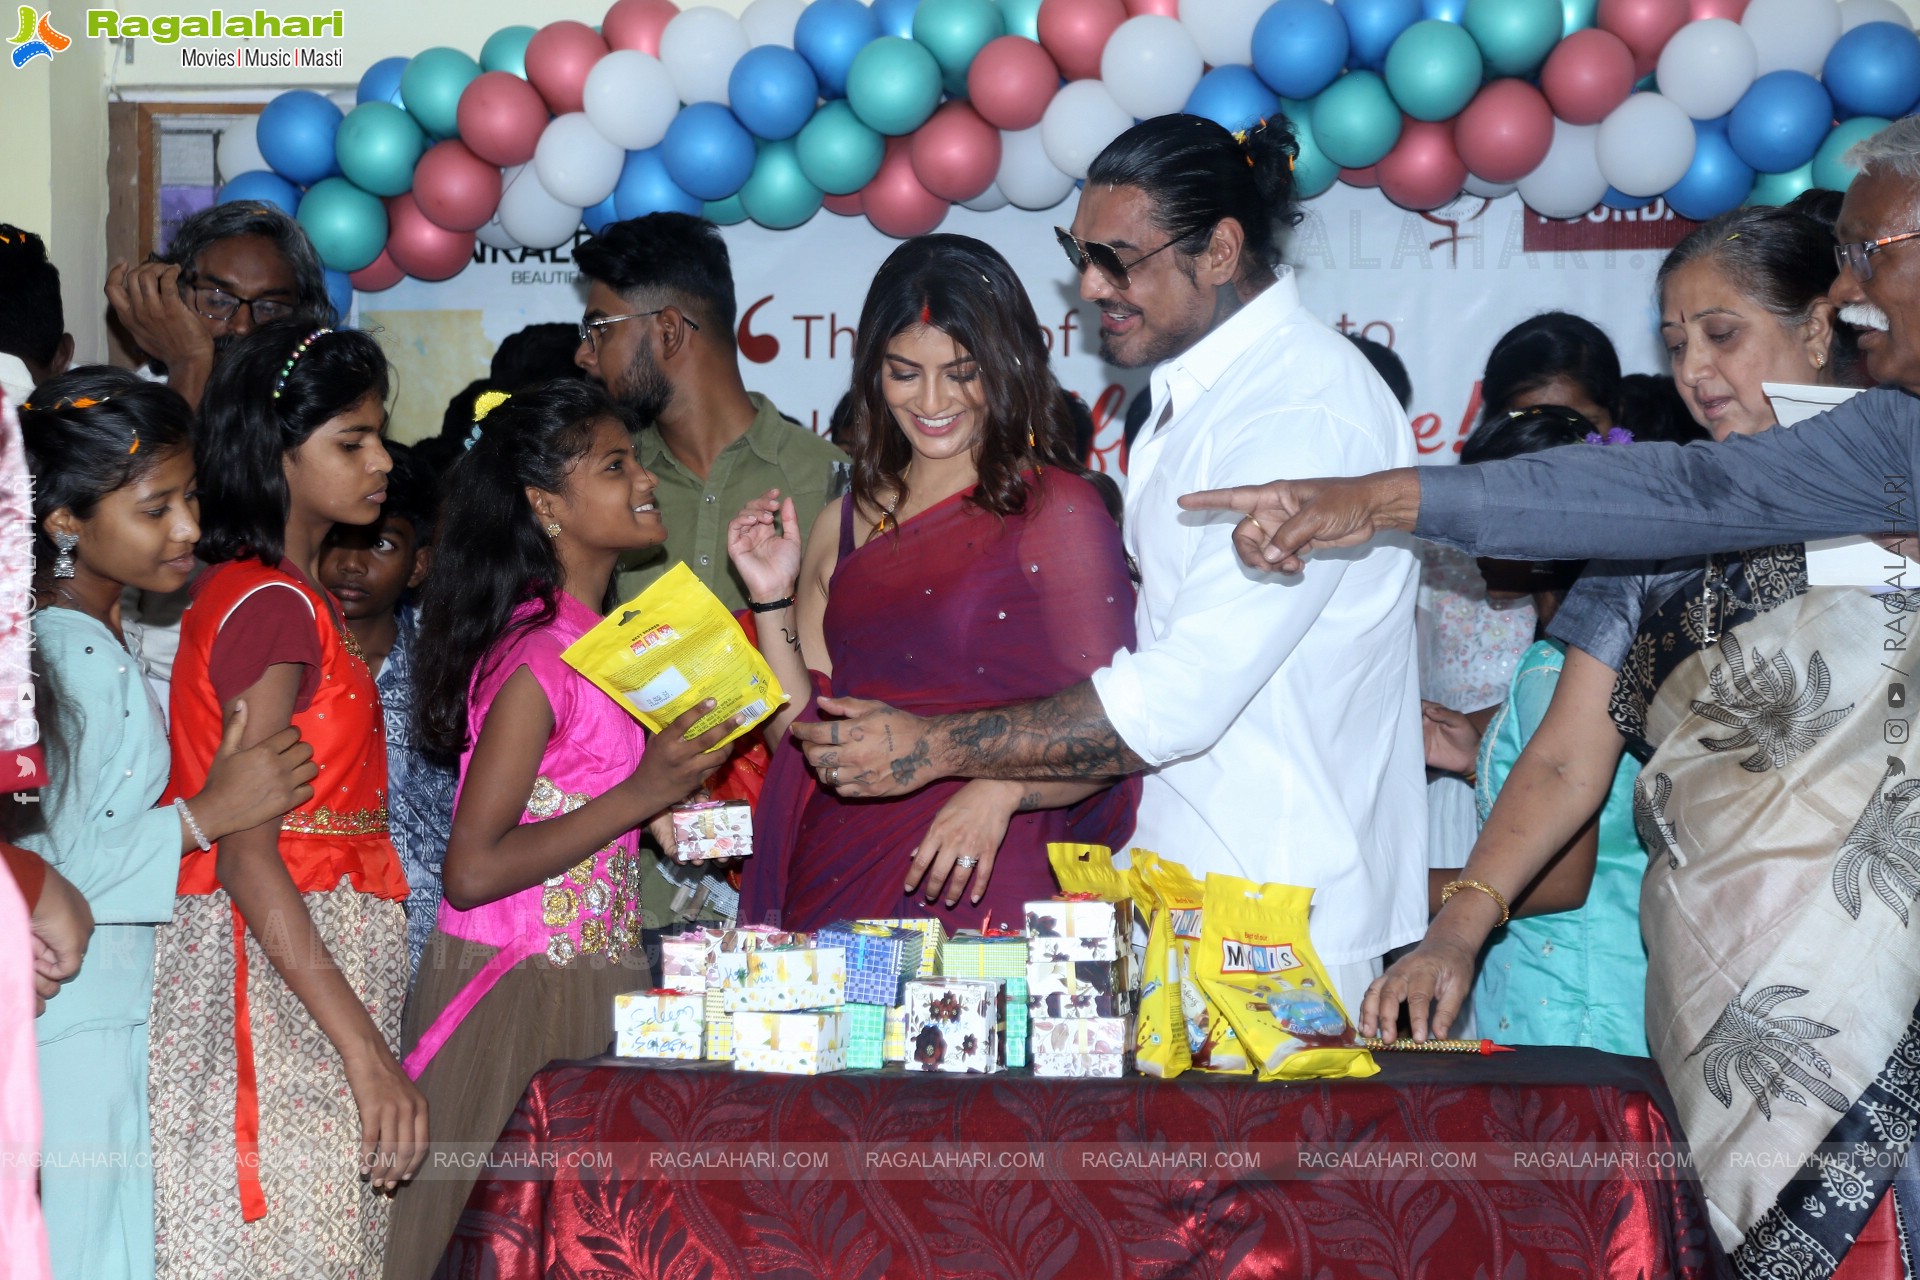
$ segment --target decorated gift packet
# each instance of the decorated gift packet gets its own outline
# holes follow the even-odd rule
[[[1128,902],[1101,901],[1084,898],[1060,898],[1026,903],[1024,907],[1029,947],[1029,962],[1113,961],[1131,953],[1131,908]]]
[[[745,977],[739,993],[739,1011],[811,1010],[842,1005],[846,999],[847,978],[844,952],[840,947],[807,946],[760,948],[747,952]]]
[[[1055,961],[1030,964],[1026,971],[1028,1005],[1033,1017],[1068,1018],[1092,1018],[1123,1017],[1131,1010],[1130,957],[1109,961]]]
[[[943,978],[909,980],[906,990],[904,1032],[909,1070],[988,1073],[999,1069],[998,1034],[999,1008],[1003,993],[999,978]]]
[[[1040,1077],[1120,1077],[1124,1073],[1127,1055],[1134,1038],[1129,1020],[1121,1017],[1056,1019],[1036,1017],[1032,1022],[1030,1048],[1034,1074]]]
[[[1002,1020],[999,1030],[1000,1045],[1003,1064],[1009,1068],[1018,1068],[1028,1065],[1028,1043],[1030,1023],[1027,982],[1025,978],[1011,977],[1004,980],[1004,990],[1000,1011]]]
[[[721,941],[721,932],[696,927],[674,935],[663,937],[661,941],[661,980],[664,988],[686,992],[706,992],[708,983],[708,969]]]
[[[940,972],[941,955],[946,938],[943,922],[937,919],[918,918],[863,919],[857,923],[912,930],[921,934],[923,938],[920,964],[916,973],[910,976],[927,977],[937,976]]]
[[[805,934],[782,931],[765,926],[737,926],[723,932],[710,955],[707,972],[707,991],[716,997],[720,1012],[729,1014],[741,1008],[741,995],[746,983],[746,954],[759,948],[805,946],[809,938]]]
[[[843,1007],[847,1018],[847,1069],[878,1069],[884,1066],[890,1010],[886,1005],[850,1002]]]
[[[618,994],[614,997],[615,1054],[622,1057],[697,1059],[703,1055],[705,994],[667,989]]]
[[[669,812],[673,830],[676,859],[681,862],[702,862],[711,860],[744,858],[753,852],[752,807],[744,800],[707,800],[674,807]]]
[[[816,947],[839,947],[845,952],[846,1001],[884,1006],[894,1006],[901,1002],[904,981],[918,972],[926,939],[922,932],[872,923],[842,921],[818,930],[812,939]]]
[[[943,976],[1016,978],[1025,976],[1029,955],[1029,940],[1023,935],[1011,932],[984,933],[977,930],[960,930],[943,945],[939,970]]]
[[[821,1074],[847,1069],[848,1018],[844,1010],[812,1010],[798,1011],[747,1010],[732,1015],[734,1069],[805,1075]]]

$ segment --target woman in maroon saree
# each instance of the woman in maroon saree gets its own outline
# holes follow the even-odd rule
[[[1072,453],[1062,396],[1050,375],[1041,328],[1021,283],[1001,256],[977,239],[941,234],[903,243],[878,272],[863,309],[855,370],[852,492],[823,511],[802,557],[792,506],[773,493],[750,504],[730,529],[729,550],[757,606],[763,647],[803,718],[818,719],[812,695],[877,699],[928,715],[1044,698],[1085,679],[1135,638],[1133,591],[1115,517]],[[888,800],[843,800],[818,784],[803,755],[785,736],[792,710],[768,727],[775,752],[756,814],[756,851],[744,868],[740,920],[809,930],[842,918],[935,916],[953,928],[1020,925],[1022,903],[1057,892],[1045,851],[1053,841],[1123,844],[1133,829],[1138,779],[1113,785],[949,780]]]

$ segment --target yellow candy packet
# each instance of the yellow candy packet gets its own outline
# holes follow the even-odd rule
[[[1114,867],[1112,850],[1107,847],[1087,844],[1053,843],[1048,845],[1048,859],[1064,896],[1085,895],[1103,902],[1123,902],[1131,899],[1128,873]]]
[[[1380,1070],[1369,1052],[1354,1046],[1355,1030],[1312,946],[1307,926],[1312,889],[1278,884],[1258,885],[1237,877],[1209,873],[1204,886],[1201,937],[1192,954],[1194,974],[1217,1008],[1225,1014],[1264,1080],[1372,1076]]]
[[[1156,904],[1151,913],[1137,1014],[1135,1063],[1140,1073],[1165,1079],[1175,1078],[1193,1065],[1187,1025],[1182,1011],[1179,943],[1172,932],[1169,910]]]
[[[695,736],[734,715],[742,720],[722,742],[732,742],[789,700],[772,671],[724,605],[683,563],[679,563],[571,645],[561,656],[567,663],[626,707],[648,730],[657,733],[690,708],[711,697],[716,707],[694,724]]]
[[[1195,1069],[1224,1074],[1246,1074],[1253,1070],[1232,1023],[1220,1011],[1195,977],[1193,953],[1201,937],[1204,887],[1184,866],[1163,858],[1153,858],[1140,872],[1141,878],[1147,882],[1166,919],[1182,1024],[1187,1034],[1191,1064]]]

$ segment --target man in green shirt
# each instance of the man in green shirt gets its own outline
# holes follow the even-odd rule
[[[744,389],[734,335],[736,304],[728,250],[712,222],[682,214],[661,213],[611,224],[575,252],[576,261],[591,282],[576,362],[646,424],[635,441],[640,462],[659,480],[656,498],[668,532],[664,546],[622,560],[617,583],[620,599],[629,599],[681,560],[732,610],[746,607],[745,591],[726,554],[726,527],[748,502],[775,488],[794,499],[803,536],[812,526],[847,458],[839,449],[780,413],[766,397]]]

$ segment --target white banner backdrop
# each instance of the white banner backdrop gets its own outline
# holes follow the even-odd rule
[[[1634,214],[1604,209],[1573,223],[1547,222],[1510,196],[1491,201],[1467,196],[1429,215],[1405,212],[1373,190],[1341,186],[1307,203],[1305,219],[1286,244],[1307,306],[1332,326],[1391,345],[1409,369],[1415,393],[1411,415],[1423,462],[1451,461],[1478,411],[1478,378],[1493,342],[1511,325],[1542,310],[1563,309],[1591,318],[1614,339],[1627,372],[1662,370],[1651,281],[1665,248],[1685,228],[1658,203]],[[748,388],[766,393],[787,414],[822,431],[849,378],[856,320],[872,273],[897,244],[864,221],[823,212],[799,229],[773,232],[748,223],[727,228],[740,311],[739,340]],[[485,375],[491,352],[507,335],[532,322],[579,320],[584,289],[567,247],[543,253],[491,251],[452,280],[431,284],[409,280],[388,291],[357,297],[360,324],[379,330],[398,371],[395,437],[408,440],[437,432],[445,402],[468,381]],[[1097,358],[1097,316],[1084,302],[1050,228],[1071,221],[1073,198],[1050,212],[952,210],[939,230],[980,237],[1004,253],[1025,282],[1050,339],[1059,380],[1093,406],[1098,427],[1093,463],[1108,471],[1121,471],[1120,432],[1127,401],[1145,382],[1145,372],[1112,369]],[[1528,252],[1528,243],[1570,246]]]

